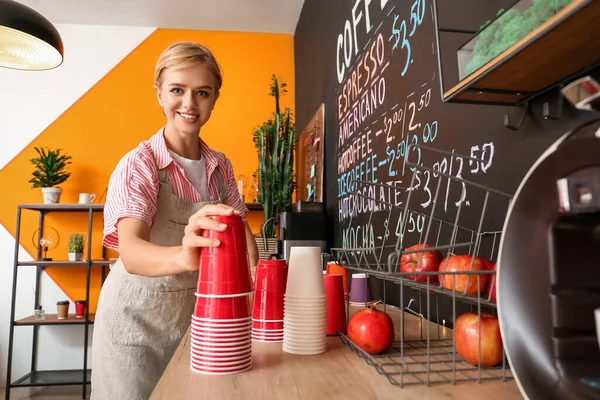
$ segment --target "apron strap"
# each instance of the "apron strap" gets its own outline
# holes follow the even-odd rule
[[[159,169],[157,168],[158,173],[159,181],[164,184],[170,184],[170,180],[168,174],[168,170],[167,172],[168,167],[161,169]]]
[[[216,168],[215,168],[214,172],[217,182],[219,193],[220,200],[222,204],[227,204],[228,198],[228,193],[223,176],[220,171],[218,167]]]

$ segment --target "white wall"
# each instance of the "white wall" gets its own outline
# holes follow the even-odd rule
[[[0,69],[0,114],[3,124],[2,131],[11,133],[4,136],[0,148],[0,168],[2,168],[76,101],[153,32],[156,28],[78,25],[56,25],[62,37],[65,50],[65,62],[59,67],[51,71],[32,72]],[[42,326],[40,330],[38,369],[81,369],[83,365],[83,326],[70,327],[60,326]],[[10,310],[13,274],[14,238],[4,227],[0,226],[0,317],[0,387],[5,386],[8,348]],[[13,354],[12,381],[30,371],[32,327],[16,327]],[[16,320],[32,314],[34,303],[35,267],[20,267],[18,275],[16,310]],[[47,275],[43,274],[41,284],[41,302],[47,313],[56,313],[56,301],[68,299]],[[30,256],[21,248],[19,253],[21,261],[31,260]],[[74,304],[69,311],[74,313]],[[90,339],[94,328],[90,328]]]

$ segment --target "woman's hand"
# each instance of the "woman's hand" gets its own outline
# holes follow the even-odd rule
[[[191,216],[185,229],[185,234],[182,243],[182,248],[176,255],[176,264],[184,270],[198,270],[200,261],[200,248],[205,247],[216,247],[220,245],[220,241],[202,237],[202,230],[224,231],[227,226],[209,217],[223,215],[223,216],[236,215],[240,215],[239,211],[229,206],[221,204],[215,205],[207,205]]]

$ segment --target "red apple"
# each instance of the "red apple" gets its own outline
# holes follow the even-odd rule
[[[401,256],[400,267],[401,272],[431,272],[438,271],[440,263],[443,258],[440,251],[434,250],[436,251],[427,251],[404,254]],[[438,285],[438,275],[411,275],[406,278],[427,282],[428,277],[430,282],[430,283]],[[433,246],[426,244],[418,244],[405,249],[408,251],[428,248]]]
[[[372,355],[380,354],[392,345],[394,341],[394,329],[392,320],[388,314],[375,308],[375,304],[371,304],[368,308],[356,312],[350,319],[347,330],[349,339],[366,352]]]
[[[496,273],[488,276],[488,283],[485,290],[484,295],[484,299],[486,300],[489,298],[491,302],[496,302],[496,284],[497,280],[496,277]],[[482,259],[487,270],[496,270],[496,264],[492,261],[483,257]],[[491,298],[490,296],[491,293]]]
[[[486,269],[484,262],[478,257],[473,257],[469,255],[452,255],[441,261],[439,271],[442,272],[465,271],[481,271]],[[478,292],[478,279],[476,274],[441,274],[440,278],[443,288],[453,290],[453,281],[456,280],[456,284],[455,288],[457,293],[464,293],[468,295],[476,296]],[[488,279],[489,275],[479,275],[480,279],[479,287],[481,292],[484,292]],[[471,267],[472,258],[474,258],[472,268]]]
[[[479,318],[477,314],[469,312],[461,315],[456,320],[454,327],[457,353],[467,362],[475,366],[479,366],[479,341],[481,337],[481,367],[491,367],[498,364],[502,361],[503,353],[503,347],[498,318],[491,314],[481,312],[481,336],[479,333]]]

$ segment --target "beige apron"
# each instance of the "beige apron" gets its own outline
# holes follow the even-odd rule
[[[92,349],[92,400],[144,400],[148,399],[183,336],[189,327],[195,304],[195,293],[198,271],[191,271],[169,276],[157,278],[128,274],[119,258],[107,278],[101,290],[95,319]],[[227,203],[227,192],[224,180],[219,170],[215,170],[220,196],[219,201],[190,203],[172,193],[166,168],[159,170],[160,186],[157,201],[157,208],[150,234],[150,242],[164,246],[174,246],[181,245],[185,227],[190,216],[207,204]]]

